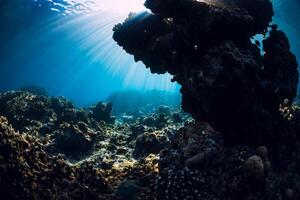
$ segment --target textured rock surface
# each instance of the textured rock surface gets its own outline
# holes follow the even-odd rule
[[[164,132],[155,132],[149,133],[145,132],[147,133],[142,134],[139,136],[137,138],[135,146],[134,152],[133,152],[136,157],[140,157],[147,156],[152,153],[153,154],[157,154],[170,143],[170,142],[167,137],[162,133]]]
[[[98,121],[103,121],[109,123],[114,123],[115,119],[115,118],[111,116],[112,108],[112,104],[110,103],[105,104],[105,103],[100,102],[95,105],[95,106],[90,109],[91,113],[90,114],[91,117]]]
[[[53,133],[56,135],[55,142],[54,140],[56,147],[64,152],[74,154],[77,152],[84,152],[91,149],[92,145],[94,141],[92,140],[94,139],[96,135],[93,131],[88,129],[86,124],[82,122],[77,125],[70,124],[66,123],[64,123],[59,126],[59,130]]]
[[[225,142],[229,144],[255,144],[282,141],[282,133],[288,132],[288,126],[286,120],[279,114],[279,106],[287,98],[291,103],[295,97],[298,79],[297,62],[295,57],[290,51],[289,41],[283,32],[278,30],[276,26],[272,26],[268,36],[263,42],[263,55],[257,46],[251,43],[250,38],[257,34],[265,34],[268,30],[268,26],[272,19],[273,14],[272,3],[268,0],[217,0],[205,1],[183,0],[167,0],[163,1],[147,0],[145,4],[153,13],[130,14],[128,19],[123,23],[115,26],[113,39],[129,53],[133,55],[136,61],[141,61],[154,73],[169,73],[174,76],[173,80],[181,84],[182,102],[182,109],[189,113],[198,121],[207,121],[213,126],[224,134]]]
[[[111,189],[104,178],[101,171],[94,169],[92,165],[71,166],[66,163],[63,158],[48,155],[45,149],[45,145],[37,138],[28,134],[20,133],[13,129],[5,117],[0,116],[0,191],[3,199],[108,199],[104,196],[111,193]]]
[[[117,123],[112,124],[96,120],[90,111],[96,107],[85,109],[75,108],[71,102],[61,97],[49,97],[31,89],[23,91],[13,91],[0,93],[0,186],[1,198],[5,200],[23,199],[100,199],[112,200],[123,199],[155,199],[154,185],[158,175],[158,160],[157,153],[169,144],[169,139],[175,132],[178,127],[182,127],[184,122],[191,118],[179,111],[177,107],[163,108],[169,111],[164,114],[163,126],[156,126],[162,121],[160,109],[156,107],[148,108],[141,108],[141,117],[131,116],[131,120],[125,122],[120,114]],[[175,112],[181,116],[182,123],[173,124],[171,117]],[[155,123],[150,126],[141,124],[143,118],[153,118]],[[109,112],[105,112],[106,119],[110,119]],[[147,115],[144,113],[150,113],[149,109],[156,112]],[[133,154],[138,154],[139,158],[134,159]],[[104,113],[100,111],[100,116]],[[130,182],[135,184],[125,184]],[[17,129],[11,128],[17,126]]]
[[[292,199],[297,200],[300,196],[300,189],[298,185],[300,180],[298,169],[300,159],[299,154],[300,148],[299,138],[289,145],[270,145],[256,148],[244,145],[240,146],[227,147],[223,145],[223,141],[222,134],[215,131],[208,124],[202,123],[189,123],[183,128],[179,130],[171,145],[160,152],[159,169],[159,177],[156,187],[157,195],[157,199],[164,199],[168,200],[184,199],[195,200],[199,199],[210,200],[266,200]]]
[[[11,115],[14,111],[0,110],[6,116],[13,120],[18,118],[22,121],[29,122],[18,128],[19,132],[13,129],[6,117],[0,117],[0,190],[2,199],[104,199],[109,200],[126,199],[149,200],[161,199],[220,200],[239,200],[243,199],[264,200],[298,200],[300,196],[299,182],[300,144],[299,128],[300,124],[300,112],[299,107],[284,104],[279,108],[282,115],[290,122],[293,131],[289,132],[294,141],[287,144],[268,144],[263,146],[253,147],[245,145],[238,145],[229,147],[224,145],[223,135],[215,130],[207,123],[196,123],[177,109],[170,107],[169,112],[164,112],[165,123],[163,127],[152,124],[142,124],[143,119],[150,118],[160,122],[161,108],[154,113],[139,118],[135,117],[129,122],[121,122],[122,118],[117,118],[115,125],[97,121],[89,116],[83,118],[78,116],[86,115],[88,111],[72,107],[70,103],[63,98],[59,98],[35,95],[28,92],[9,92],[0,94],[0,100],[4,106],[11,105],[11,108],[21,108],[16,110],[15,115]],[[41,113],[47,112],[46,117],[38,118],[34,115],[21,115],[27,111],[25,104],[31,109],[37,105]],[[174,123],[172,117],[175,113],[180,115],[183,123]],[[66,116],[62,117],[64,113],[74,113]]]

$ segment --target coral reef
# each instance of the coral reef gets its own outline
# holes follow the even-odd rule
[[[0,184],[1,198],[6,199],[110,199],[153,199],[154,184],[158,176],[158,159],[157,154],[170,143],[169,139],[174,135],[177,128],[182,127],[183,123],[172,124],[172,114],[177,113],[184,122],[190,119],[188,115],[178,111],[178,109],[165,107],[164,122],[163,126],[155,126],[155,124],[146,125],[140,124],[143,118],[153,118],[155,122],[161,122],[161,108],[157,108],[157,111],[146,116],[138,117],[131,116],[131,121],[123,121],[123,115],[118,116],[116,120],[110,114],[112,108],[110,104],[99,103],[95,106],[85,109],[76,108],[71,102],[61,97],[49,97],[41,93],[37,93],[33,90],[25,90],[21,91],[12,91],[0,93]],[[128,197],[127,191],[132,191]]]
[[[16,129],[22,131],[26,131],[26,129],[30,129],[30,126],[35,123],[40,123],[41,127],[46,125],[49,129],[54,128],[60,125],[60,122],[73,123],[83,122],[91,126],[94,126],[101,121],[108,123],[114,123],[114,118],[111,114],[112,105],[108,103],[107,105],[100,102],[95,106],[91,106],[88,110],[82,109],[77,109],[71,102],[67,100],[62,97],[49,97],[44,94],[38,94],[34,91],[27,91],[12,91],[8,92],[0,93],[0,114],[7,117],[10,122]]]
[[[43,143],[37,138],[28,134],[23,134],[15,131],[9,124],[6,118],[1,116],[0,119],[0,174],[0,184],[1,198],[6,199],[106,199],[104,195],[110,193],[111,189],[103,177],[101,171],[95,169],[91,166],[69,166],[62,158],[58,157],[49,156],[46,151]]]
[[[297,62],[295,57],[290,51],[289,41],[283,32],[277,29],[276,24],[269,27],[273,14],[272,3],[268,0],[166,0],[162,1],[152,0],[147,0],[145,6],[153,13],[130,14],[124,23],[115,25],[113,39],[129,53],[133,55],[136,61],[141,61],[154,73],[169,73],[174,76],[173,80],[181,84],[182,102],[182,109],[190,114],[198,121],[207,121],[224,135],[225,144],[249,144],[253,145],[288,142],[291,140],[290,134],[290,125],[284,117],[279,113],[279,107],[286,100],[291,103],[296,95],[298,77]],[[263,41],[261,47],[258,41],[254,45],[250,39],[257,34],[269,35]]]
[[[96,133],[91,130],[90,130],[84,122],[80,122],[76,125],[65,123],[61,124],[58,130],[53,133],[57,136],[56,137],[54,142],[58,149],[62,150],[64,152],[68,152],[73,154],[77,152],[83,152],[89,149],[91,149],[93,142],[94,137],[95,139]]]
[[[22,91],[0,93],[1,108],[0,127],[0,191],[3,199],[102,199],[111,200],[134,199],[138,200],[173,199],[237,200],[246,199],[260,200],[275,199],[295,200],[300,198],[299,182],[300,142],[298,131],[300,127],[300,109],[286,102],[280,106],[280,113],[291,124],[292,130],[289,135],[293,138],[293,142],[287,145],[283,144],[267,144],[263,146],[251,146],[241,145],[229,146],[225,145],[224,135],[205,122],[196,122],[177,108],[161,106],[156,108],[154,113],[139,117],[132,116],[130,121],[124,121],[123,115],[117,116],[114,124],[98,121],[90,115],[91,108],[81,109],[74,107],[71,102],[61,97],[50,97]],[[178,115],[183,122],[174,122],[173,115]],[[40,115],[30,115],[31,110],[39,110]],[[163,126],[156,125],[161,119],[163,114]],[[149,117],[153,123],[142,123]],[[19,126],[15,130],[14,125]]]
[[[135,145],[134,152],[133,152],[136,157],[145,156],[147,156],[152,153],[155,154],[157,154],[170,143],[167,136],[163,134],[165,133],[164,132],[160,132],[156,131],[156,132],[149,133],[147,132],[142,134],[137,137]]]

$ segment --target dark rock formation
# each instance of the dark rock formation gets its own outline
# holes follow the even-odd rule
[[[223,145],[223,141],[222,134],[217,132],[210,126],[206,123],[189,123],[183,128],[179,130],[171,144],[160,152],[159,169],[159,176],[157,186],[157,190],[158,194],[157,199],[175,200],[184,198],[194,200],[201,199],[210,200],[214,199],[219,200],[239,200],[243,199],[247,200],[288,199],[299,199],[300,195],[299,181],[300,179],[298,167],[300,159],[299,152],[299,140],[289,145],[275,145],[263,146],[256,148],[243,145],[238,145],[229,147]]]
[[[144,132],[145,132],[146,127],[142,125],[138,124],[135,124],[130,127],[131,129],[132,136],[135,137]]]
[[[278,30],[276,26],[272,26],[268,37],[263,42],[263,56],[258,47],[251,43],[250,38],[257,34],[265,34],[268,30],[268,26],[272,19],[273,14],[272,3],[268,0],[209,0],[205,1],[185,0],[147,0],[145,4],[153,13],[130,14],[129,18],[123,23],[115,26],[113,38],[129,53],[133,55],[136,61],[142,61],[154,73],[169,73],[174,76],[173,80],[181,84],[182,102],[182,109],[189,113],[198,121],[207,121],[213,126],[224,134],[226,144],[255,144],[277,142],[289,138],[288,131],[289,125],[279,112],[280,105],[286,99],[291,103],[295,97],[298,79],[297,62],[295,57],[290,51],[289,41],[283,32]]]
[[[91,119],[88,118],[88,113],[81,109],[71,108],[65,108],[63,112],[61,113],[60,118],[60,119],[58,120],[67,122],[69,123],[82,121],[83,122],[87,122]]]
[[[74,154],[77,152],[84,152],[90,150],[94,141],[93,142],[93,138],[95,138],[95,133],[90,130],[88,130],[87,125],[82,122],[77,125],[70,124],[66,123],[61,124],[59,129],[54,133],[56,134],[55,143],[58,149],[65,153],[69,153]]]
[[[176,123],[181,123],[183,120],[181,115],[179,114],[181,113],[176,112],[178,113],[173,113],[172,118],[173,122]]]
[[[115,118],[111,116],[112,108],[112,104],[110,103],[105,104],[105,103],[100,102],[95,105],[95,106],[90,109],[91,111],[91,117],[98,121],[103,121],[109,123],[114,123],[115,119]]]
[[[140,157],[147,156],[152,153],[154,154],[158,154],[160,151],[161,150],[170,143],[169,139],[161,132],[157,131],[157,132],[148,133],[148,132],[142,134],[137,137],[135,146],[134,150],[133,155],[138,158]]]
[[[121,200],[135,200],[137,199],[137,195],[141,189],[138,185],[136,185],[135,181],[129,180],[124,180],[118,187],[116,192],[116,196]]]
[[[159,129],[165,127],[168,123],[168,116],[162,113],[158,114],[156,114],[145,117],[140,118],[140,123],[147,126],[152,127],[158,128]]]

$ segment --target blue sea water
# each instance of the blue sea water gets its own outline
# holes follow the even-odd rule
[[[134,90],[142,92],[157,90],[169,93],[178,93],[179,85],[170,82],[171,75],[159,75],[151,74],[149,69],[145,68],[141,62],[135,63],[133,58],[120,48],[112,39],[112,29],[114,25],[124,20],[129,12],[143,10],[143,0],[97,0],[91,1],[73,0],[0,0],[0,91],[11,90],[28,85],[35,85],[45,88],[52,96],[64,96],[72,100],[76,105],[83,106],[104,99],[116,91]],[[285,31],[290,40],[293,52],[300,61],[300,42],[298,38],[300,34],[300,2],[296,0],[273,0],[275,12],[274,22],[278,24],[280,28]]]

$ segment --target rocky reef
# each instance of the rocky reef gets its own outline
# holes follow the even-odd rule
[[[280,105],[287,101],[292,103],[296,95],[298,79],[298,66],[295,56],[291,53],[289,42],[284,32],[280,31],[276,25],[269,26],[274,13],[271,2],[267,0],[205,0],[201,1],[191,0],[146,0],[145,5],[152,13],[147,12],[135,14],[131,13],[125,22],[115,26],[113,39],[129,53],[133,55],[136,61],[141,61],[154,73],[169,73],[173,75],[173,80],[181,85],[182,101],[182,109],[193,116],[196,121],[206,121],[223,134],[226,144],[246,144],[255,145],[280,142],[291,139],[289,135],[291,131],[289,123],[282,116],[279,111]],[[250,40],[257,34],[265,35],[263,42]]]
[[[60,156],[51,156],[46,153],[45,146],[39,139],[29,134],[16,132],[11,126],[5,117],[0,117],[0,161],[1,165],[0,170],[0,184],[1,198],[6,199],[106,199],[104,194],[108,193],[111,189],[103,177],[101,171],[93,169],[93,167],[88,165],[79,167],[68,165]],[[97,187],[92,186],[97,184]]]
[[[103,119],[114,119],[114,122],[95,119],[91,111],[98,107],[105,108],[108,104],[100,102],[93,106],[83,109],[77,108],[69,101],[62,97],[50,97],[31,90],[0,93],[0,190],[4,199],[125,199],[208,199],[228,199],[232,200],[249,199],[298,199],[300,194],[298,185],[300,178],[298,170],[300,161],[299,152],[300,141],[296,131],[289,133],[295,140],[288,145],[268,144],[254,147],[242,145],[233,146],[229,147],[225,145],[223,133],[217,131],[208,123],[195,121],[176,107],[158,106],[154,112],[137,117],[131,116],[129,121],[128,113],[114,117],[107,114],[106,109],[96,109],[98,113],[103,110]],[[293,130],[300,130],[300,111],[297,106],[292,106],[287,102],[280,107],[280,114],[288,121]]]
[[[299,138],[289,145],[268,145],[255,147],[242,145],[227,147],[224,143],[223,135],[215,130],[207,123],[190,123],[178,131],[175,138],[170,146],[161,151],[159,165],[159,173],[160,177],[157,182],[156,188],[158,199],[201,199],[210,200],[215,199],[238,200],[242,199],[249,200],[265,200],[269,199],[276,200],[283,199],[287,200],[300,198],[299,182],[300,178],[298,170],[300,159],[299,155],[300,145]],[[292,123],[299,124],[299,121],[294,118]]]
[[[175,107],[158,106],[155,112],[139,117],[131,116],[130,121],[127,114],[116,116],[111,116],[112,104],[100,102],[88,108],[77,108],[69,101],[62,97],[50,97],[39,87],[25,87],[20,90],[0,93],[0,184],[1,198],[6,199],[131,199],[150,199],[154,198],[151,194],[155,180],[158,176],[158,153],[167,146],[179,127],[183,127],[184,122],[191,120],[189,116]],[[172,116],[176,113],[181,121],[175,123]],[[129,196],[128,191],[136,191]]]
[[[81,109],[77,108],[69,101],[62,97],[51,97],[26,90],[0,93],[0,190],[2,199],[84,199],[129,200],[181,199],[230,200],[296,200],[300,198],[300,190],[299,186],[300,140],[297,131],[293,131],[289,134],[295,140],[288,145],[276,143],[256,146],[242,145],[226,146],[223,133],[216,131],[209,123],[196,121],[176,107],[158,106],[155,112],[128,120],[128,114],[114,117],[115,121],[99,121],[91,116],[91,111],[98,105],[108,105],[101,102],[89,108]],[[300,109],[287,103],[280,106],[280,112],[284,119],[288,120],[292,130],[296,130],[300,130]],[[103,116],[108,116],[106,111]]]

